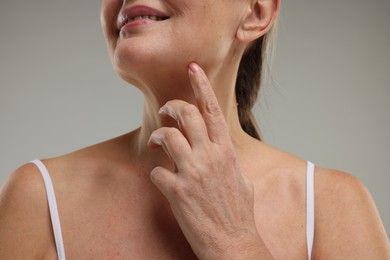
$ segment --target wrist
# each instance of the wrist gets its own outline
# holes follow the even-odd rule
[[[237,259],[244,260],[273,259],[272,254],[266,246],[260,235],[258,234],[256,229],[256,233],[252,234],[247,234],[243,237],[237,237],[236,242],[230,246],[230,249],[227,249],[225,259]]]
[[[247,232],[244,234],[237,234],[226,237],[220,245],[210,246],[205,257],[200,257],[200,259],[205,259],[241,260],[245,260],[274,259],[271,253],[268,249],[259,235],[256,229],[256,232]]]

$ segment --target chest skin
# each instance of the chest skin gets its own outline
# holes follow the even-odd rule
[[[67,259],[197,259],[180,229],[170,209],[169,203],[145,175],[140,171],[132,174],[102,174],[96,179],[96,174],[82,173],[77,173],[64,177],[53,176],[53,182],[56,182],[56,191],[57,201],[64,241],[65,252]],[[305,228],[305,175],[297,176],[293,174],[284,173],[283,178],[278,177],[280,173],[274,172],[267,177],[259,179],[253,178],[255,190],[255,212],[257,228],[266,244],[276,259],[302,259],[307,258]]]

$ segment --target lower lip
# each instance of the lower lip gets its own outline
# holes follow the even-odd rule
[[[162,21],[158,21],[149,19],[140,19],[133,21],[126,24],[121,28],[121,31],[125,31],[130,30],[137,27],[152,24],[157,22],[161,22]]]

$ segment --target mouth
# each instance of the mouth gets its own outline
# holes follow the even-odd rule
[[[152,7],[142,6],[133,6],[133,7],[123,10],[120,14],[118,18],[118,22],[117,24],[119,31],[126,25],[131,23],[144,21],[157,22],[166,20],[170,18],[169,15],[159,10],[151,8]]]
[[[160,21],[168,19],[170,17],[163,17],[151,15],[140,15],[131,18],[127,18],[123,19],[122,25],[124,26],[125,25],[128,23],[132,23],[131,22],[143,19],[147,19],[155,21]]]

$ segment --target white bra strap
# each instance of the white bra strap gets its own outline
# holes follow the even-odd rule
[[[43,178],[46,190],[48,202],[50,213],[51,220],[54,236],[57,252],[57,256],[59,260],[65,260],[65,255],[63,241],[62,234],[59,217],[56,200],[54,191],[51,179],[47,169],[43,163],[39,160],[35,160],[30,163],[34,163],[39,169]]]
[[[312,256],[313,243],[314,239],[314,168],[315,168],[314,164],[308,161],[307,166],[307,187],[306,194],[307,192],[306,199],[306,233],[307,241],[308,259],[310,260]]]

